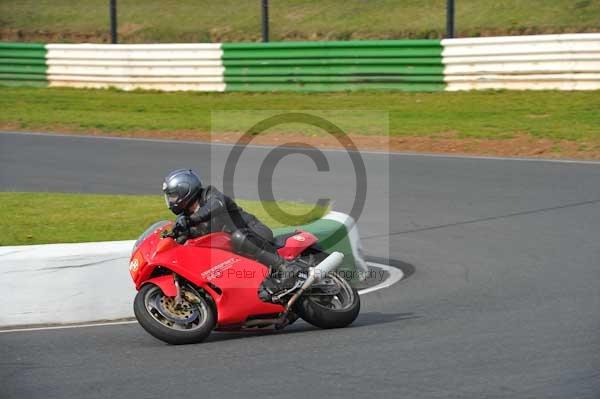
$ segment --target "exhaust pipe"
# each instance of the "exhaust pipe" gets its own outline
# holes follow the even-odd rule
[[[325,278],[327,274],[333,271],[339,267],[344,257],[344,255],[340,252],[333,252],[315,267],[310,269],[308,278],[299,289],[295,292],[286,305],[285,310],[277,319],[257,319],[247,321],[244,327],[265,327],[270,325],[274,325],[275,329],[283,328],[288,322],[287,316],[292,306],[303,293],[307,289],[315,282]]]
[[[344,256],[342,252],[334,252],[331,254],[314,268],[311,271],[313,272],[311,274],[315,276],[315,281],[318,281],[322,279],[329,273],[337,269],[343,260]]]
[[[325,278],[327,274],[333,271],[339,267],[344,257],[343,253],[339,252],[333,252],[315,267],[310,269],[308,278],[301,287],[289,300],[286,306],[286,314],[295,302],[304,292],[307,289],[315,282]]]

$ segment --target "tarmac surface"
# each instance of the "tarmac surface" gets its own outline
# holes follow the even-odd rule
[[[399,154],[361,153],[366,169],[367,196],[358,221],[366,254],[399,260],[415,267],[411,276],[389,288],[362,296],[362,313],[352,327],[338,330],[319,330],[301,322],[275,334],[215,334],[204,344],[174,347],[158,342],[134,324],[0,334],[0,398],[142,398],[163,396],[258,397],[533,398],[600,398],[600,164]],[[3,191],[49,191],[136,194],[160,193],[161,178],[172,168],[192,167],[220,188],[230,146],[141,140],[0,133],[0,186]],[[335,199],[334,209],[348,212],[355,200],[357,185],[353,167],[344,151],[324,151],[330,170],[322,173],[306,155],[292,154],[281,159],[274,170],[273,191],[277,199],[313,201],[321,197]],[[270,148],[247,147],[235,172],[235,196],[258,199],[257,173]]]

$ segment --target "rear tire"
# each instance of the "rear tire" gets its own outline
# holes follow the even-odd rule
[[[198,343],[204,340],[214,329],[216,322],[216,315],[213,307],[203,296],[199,294],[200,303],[194,303],[184,302],[186,308],[177,313],[171,312],[173,298],[166,297],[160,288],[153,284],[145,284],[138,292],[134,300],[134,314],[140,325],[150,334],[156,338],[170,344],[177,345]]]
[[[339,309],[324,304],[315,297],[306,296],[301,298],[295,308],[296,313],[305,321],[317,327],[325,329],[338,328],[346,327],[356,319],[360,311],[360,298],[356,289],[352,288],[348,282],[343,278],[336,274],[332,274],[328,276],[334,280],[345,294],[345,301],[337,299],[338,302],[344,304],[343,308]],[[331,303],[335,303],[332,299]]]

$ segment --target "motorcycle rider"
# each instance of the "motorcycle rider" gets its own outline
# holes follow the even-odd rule
[[[269,295],[293,285],[298,269],[292,265],[287,264],[278,254],[273,244],[273,233],[271,229],[261,222],[253,215],[245,211],[236,204],[234,200],[222,193],[213,186],[203,186],[199,177],[191,169],[178,169],[168,174],[163,183],[162,189],[164,193],[167,206],[177,217],[173,230],[180,244],[191,238],[213,232],[223,231],[231,234],[231,241],[234,251],[248,257],[255,259],[271,268],[271,278],[264,281],[263,287]]]

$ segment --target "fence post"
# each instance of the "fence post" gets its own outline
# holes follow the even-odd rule
[[[269,42],[269,7],[268,0],[262,0],[262,8],[261,6],[262,12],[262,41],[265,42]]]
[[[111,43],[116,44],[118,43],[117,30],[117,9],[116,0],[110,0],[110,23],[111,39]]]
[[[454,0],[447,0],[446,19],[446,37],[449,38],[453,38],[455,33],[455,7]]]

